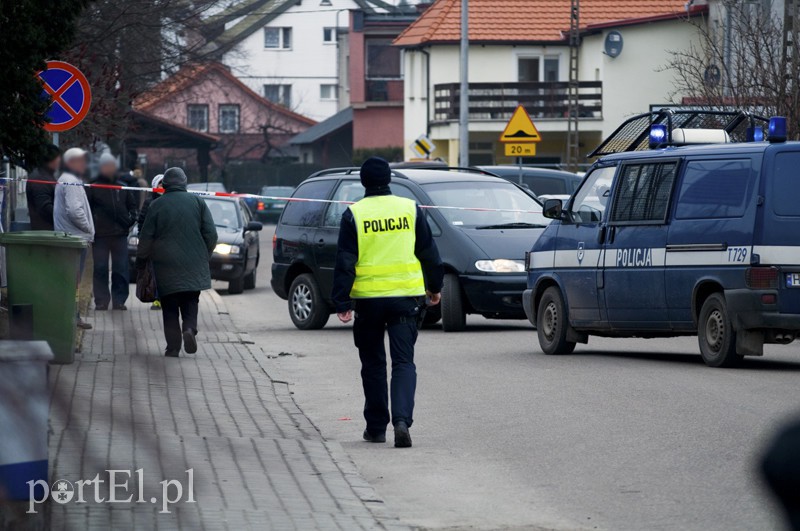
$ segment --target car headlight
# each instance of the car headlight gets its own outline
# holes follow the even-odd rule
[[[224,255],[232,255],[230,254],[236,255],[240,253],[240,247],[238,246],[222,243],[220,243],[215,246],[214,253]]]
[[[480,271],[484,272],[499,273],[508,273],[525,272],[524,261],[520,260],[500,259],[496,259],[494,260],[480,260],[475,263],[475,267]]]
[[[129,237],[128,242],[129,246],[134,247],[138,247],[139,242],[139,238],[136,236],[133,236]]]

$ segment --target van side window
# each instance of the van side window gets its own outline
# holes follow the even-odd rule
[[[616,170],[616,166],[596,168],[589,174],[580,188],[575,194],[570,209],[571,220],[575,223],[596,223],[601,221],[609,200],[611,187]]]
[[[675,215],[676,219],[701,219],[734,218],[742,217],[746,211],[748,200],[752,195],[754,181],[751,177],[751,161],[747,159],[730,160],[692,161],[687,164],[681,186]]]
[[[284,209],[280,222],[281,224],[293,226],[316,226],[320,219],[321,213],[326,203],[316,202],[305,202],[289,201]],[[330,192],[336,180],[323,180],[310,182],[301,185],[293,195],[294,198],[315,199],[327,199]]]
[[[342,181],[339,187],[336,191],[332,199],[335,201],[350,202],[356,202],[363,198],[365,192],[364,188],[359,181]],[[328,206],[323,225],[327,227],[339,227],[341,222],[341,217],[349,205],[345,203],[331,203]]]
[[[610,222],[619,224],[636,223],[663,223],[666,218],[667,210],[672,192],[677,170],[677,161],[667,163],[654,163],[630,164],[623,167],[616,186],[614,206],[611,215]]]
[[[772,190],[772,196],[773,210],[777,215],[788,216],[800,216],[800,152],[784,152],[776,154],[775,161],[775,165],[774,178]]]

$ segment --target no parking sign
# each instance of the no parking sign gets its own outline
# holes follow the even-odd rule
[[[47,68],[36,75],[43,81],[44,94],[52,99],[52,103],[45,115],[46,124],[43,129],[54,133],[68,130],[78,125],[88,113],[91,103],[91,89],[87,79],[80,70],[68,63],[60,61],[47,61]]]

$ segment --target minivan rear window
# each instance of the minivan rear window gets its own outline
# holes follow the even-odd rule
[[[322,202],[300,202],[290,201],[286,206],[283,212],[280,223],[285,225],[296,226],[314,226],[318,224],[320,220],[321,213],[326,204]],[[319,181],[313,181],[300,185],[293,196],[294,198],[313,199],[327,199],[333,186],[337,182],[334,180],[323,180]]]
[[[773,177],[772,196],[773,209],[776,214],[784,216],[800,216],[800,152],[785,152],[776,154],[775,161],[775,169]]]
[[[738,159],[734,160],[722,160],[692,161],[687,164],[682,183],[675,215],[677,219],[709,219],[742,217],[746,211],[748,200],[752,195],[754,181],[751,177],[751,165],[749,159]]]

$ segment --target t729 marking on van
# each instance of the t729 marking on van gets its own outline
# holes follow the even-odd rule
[[[745,262],[748,255],[748,251],[747,247],[729,247],[727,251],[728,261],[731,262]]]

